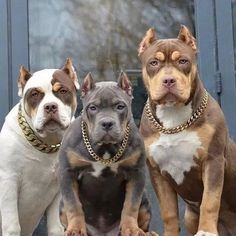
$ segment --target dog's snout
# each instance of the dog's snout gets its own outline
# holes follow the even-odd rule
[[[114,122],[110,120],[109,121],[105,121],[101,122],[102,129],[106,131],[108,131],[112,129],[114,125]]]
[[[163,86],[167,87],[168,88],[169,88],[175,85],[176,81],[176,79],[172,77],[168,78],[163,79]]]
[[[58,105],[55,103],[48,103],[44,105],[44,109],[46,113],[56,113],[58,110]]]

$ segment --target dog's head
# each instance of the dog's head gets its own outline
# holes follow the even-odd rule
[[[23,111],[32,129],[41,137],[47,137],[47,135],[54,133],[60,133],[68,127],[74,114],[77,104],[76,91],[79,87],[77,77],[71,60],[67,59],[63,68],[61,69],[48,69],[37,71],[31,75],[22,65],[21,67],[18,82],[18,93],[22,98],[21,103]]]
[[[89,73],[84,80],[83,84],[81,88],[83,107],[83,119],[87,124],[89,136],[94,145],[112,144],[120,143],[123,139],[127,125],[132,117],[131,111],[132,91],[131,84],[126,74],[122,72],[117,82],[104,82],[94,83],[91,74]]]
[[[194,88],[194,81],[196,77],[197,70],[196,59],[196,53],[197,49],[196,45],[196,41],[189,30],[185,26],[181,26],[179,34],[176,39],[167,39],[157,40],[153,29],[149,29],[140,44],[138,51],[142,63],[143,79],[151,100],[155,103],[170,106],[187,103],[190,99],[191,93]]]

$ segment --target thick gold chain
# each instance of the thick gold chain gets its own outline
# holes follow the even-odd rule
[[[45,143],[36,136],[34,132],[29,125],[22,113],[21,106],[22,105],[19,105],[18,114],[18,122],[26,138],[31,145],[38,150],[44,153],[52,153],[57,152],[61,144],[60,143],[56,144],[49,145]]]
[[[197,109],[188,120],[184,123],[173,128],[166,128],[159,123],[155,118],[152,113],[150,108],[149,99],[147,102],[145,106],[145,112],[147,117],[155,128],[160,132],[166,134],[172,134],[180,132],[186,129],[190,126],[202,115],[204,111],[207,106],[208,102],[208,94],[206,90],[205,89],[204,95],[201,102],[200,106]]]
[[[123,154],[128,142],[129,135],[130,131],[130,127],[129,124],[127,125],[123,141],[122,140],[121,146],[117,153],[111,158],[107,159],[107,160],[100,157],[94,152],[91,146],[87,133],[86,123],[83,120],[81,123],[82,135],[84,143],[89,153],[93,159],[100,162],[105,165],[108,165],[113,163],[120,159]]]

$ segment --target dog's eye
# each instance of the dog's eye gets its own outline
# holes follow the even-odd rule
[[[37,98],[39,94],[40,93],[36,90],[35,90],[31,92],[31,97],[33,98]]]
[[[151,60],[149,64],[152,66],[156,66],[160,63],[159,62],[158,60],[152,60],[152,62]]]
[[[89,105],[89,110],[92,111],[96,111],[97,109],[97,107],[93,105],[91,105],[90,107]]]
[[[116,106],[117,110],[123,110],[125,107],[125,105],[121,104],[119,104]]]
[[[60,94],[65,94],[69,91],[67,89],[63,88],[62,88],[59,90]]]
[[[183,65],[188,63],[188,60],[186,59],[180,59],[179,62],[179,64]]]

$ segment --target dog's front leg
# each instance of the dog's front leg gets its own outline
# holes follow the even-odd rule
[[[82,205],[78,197],[79,193],[78,180],[77,182],[76,176],[73,170],[69,167],[67,168],[63,168],[65,169],[59,171],[59,176],[61,192],[66,216],[67,220],[67,225],[65,233],[65,236],[87,236],[87,232],[86,228],[85,217],[82,209]]]
[[[138,227],[137,218],[138,220],[138,215],[143,193],[145,181],[145,175],[144,170],[134,169],[129,171],[129,175],[131,176],[126,185],[126,192],[125,199],[121,216],[120,229],[121,227],[121,236],[125,236],[144,235],[146,234]]]
[[[223,155],[213,156],[209,155],[203,163],[202,174],[204,189],[202,200],[200,208],[200,216],[199,221],[198,232],[195,236],[204,236],[202,235],[211,236],[217,236],[218,234],[217,228],[219,211],[220,207],[222,191],[223,187],[224,177],[224,169],[225,163]]]
[[[61,224],[59,217],[59,206],[61,198],[61,195],[58,193],[48,208],[46,212],[47,218],[47,228],[48,236],[63,236],[64,234],[64,230]]]
[[[21,229],[19,221],[18,210],[18,183],[17,178],[11,177],[8,178],[0,179],[0,207],[2,222],[2,235],[5,236],[20,236],[21,233]]]
[[[177,194],[173,188],[171,186],[168,181],[163,178],[160,172],[158,167],[153,164],[151,164],[149,160],[147,160],[147,164],[149,169],[151,179],[153,187],[158,198],[160,205],[160,209],[161,217],[163,221],[164,225],[164,236],[178,236],[179,234],[179,228],[180,230],[179,224],[178,207]]]

